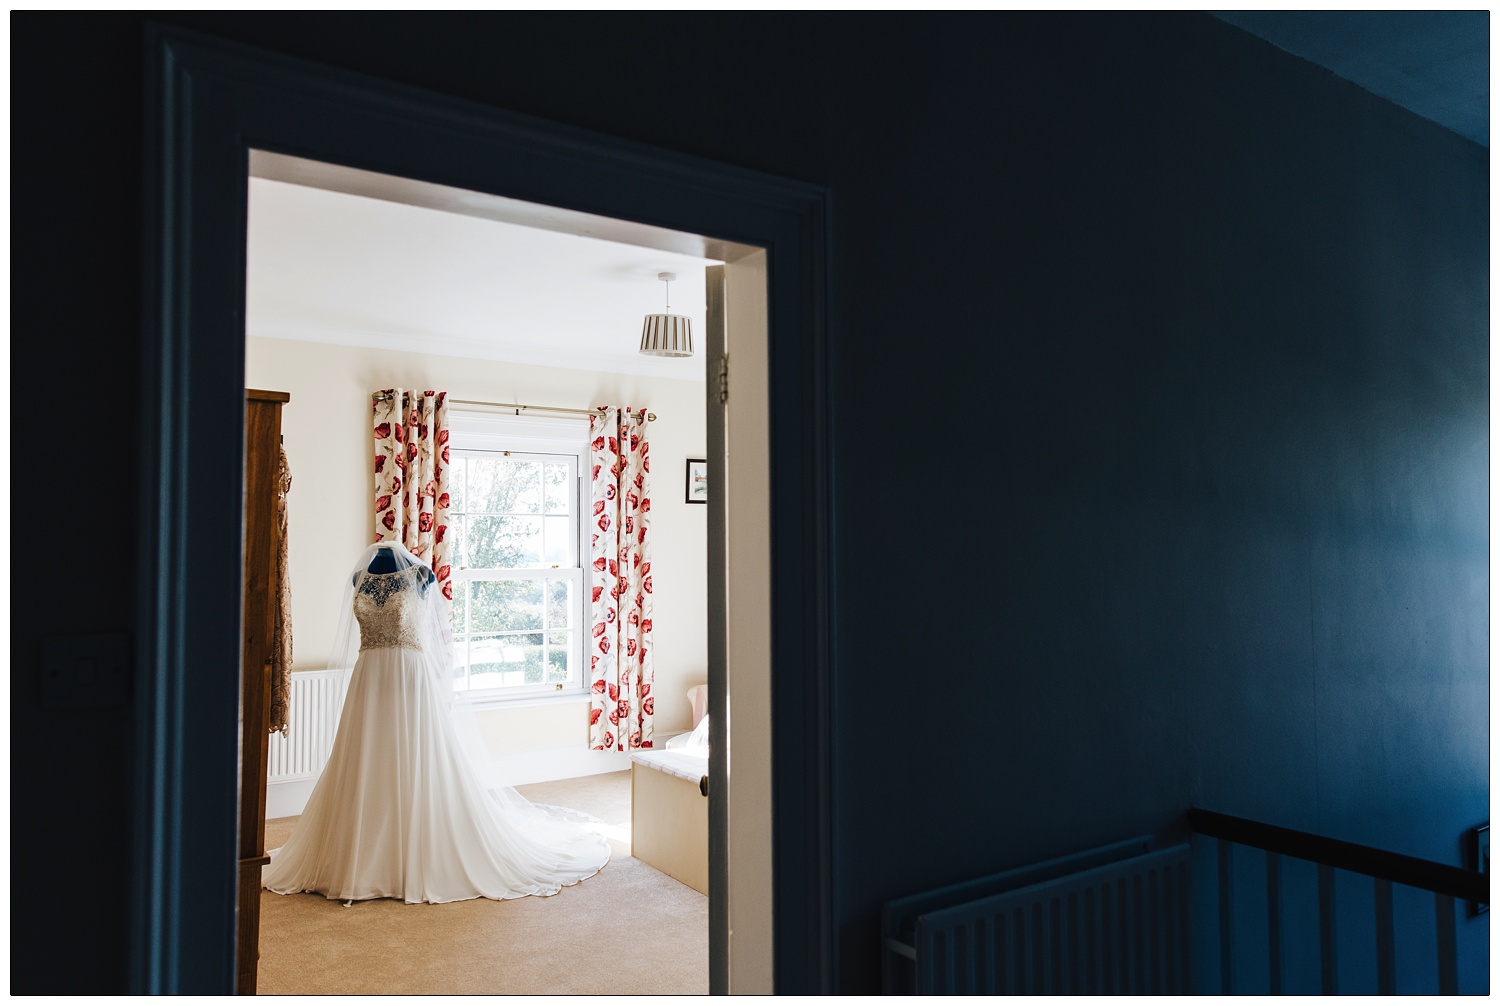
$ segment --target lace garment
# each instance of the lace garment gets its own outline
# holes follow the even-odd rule
[[[393,647],[414,650],[421,650],[419,631],[423,604],[416,567],[405,570],[382,574],[367,574],[353,600],[353,609],[360,628],[360,652],[377,648]]]

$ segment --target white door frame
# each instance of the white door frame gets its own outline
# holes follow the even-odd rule
[[[834,964],[830,857],[829,572],[830,555],[824,267],[827,196],[821,189],[621,141],[174,29],[152,26],[147,33],[147,145],[142,396],[144,459],[135,702],[139,758],[133,857],[132,992],[225,994],[233,990],[239,686],[240,553],[242,486],[245,231],[250,149],[279,152],[766,248],[767,322],[768,602],[771,822],[772,978],[776,992],[830,991]],[[710,903],[711,988],[730,991],[728,885],[720,884]],[[711,790],[728,793],[727,759],[718,748],[711,766]]]

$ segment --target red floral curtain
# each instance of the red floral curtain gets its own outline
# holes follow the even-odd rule
[[[653,747],[652,584],[648,527],[650,506],[649,461],[645,412],[606,407],[590,420],[592,488],[591,569],[592,622],[591,653],[592,698],[590,741],[592,749],[621,750]]]
[[[398,540],[430,566],[446,598],[452,599],[451,566],[447,559],[449,455],[445,392],[387,389],[373,395],[374,432],[375,540]]]

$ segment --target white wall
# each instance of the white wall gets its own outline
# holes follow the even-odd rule
[[[324,667],[336,627],[343,580],[374,533],[370,393],[388,387],[444,390],[450,398],[580,408],[616,403],[652,409],[659,419],[650,425],[652,494],[655,731],[659,737],[692,728],[686,689],[706,681],[706,507],[684,503],[684,464],[687,457],[705,457],[704,387],[700,382],[563,369],[255,337],[252,324],[247,344],[246,386],[288,392],[292,398],[283,411],[283,439],[293,480],[288,502],[293,610],[294,666],[299,669]],[[480,724],[492,749],[504,754],[584,743],[587,733],[587,698],[569,702],[531,703],[483,712]]]

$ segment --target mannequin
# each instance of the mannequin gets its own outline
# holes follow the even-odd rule
[[[397,560],[397,553],[393,545],[383,545],[377,542],[374,555],[369,563],[366,571],[373,574],[386,574],[398,571],[401,566]],[[424,595],[434,577],[429,568],[424,565],[418,565],[417,572]],[[353,579],[357,580],[359,576],[357,571]]]

